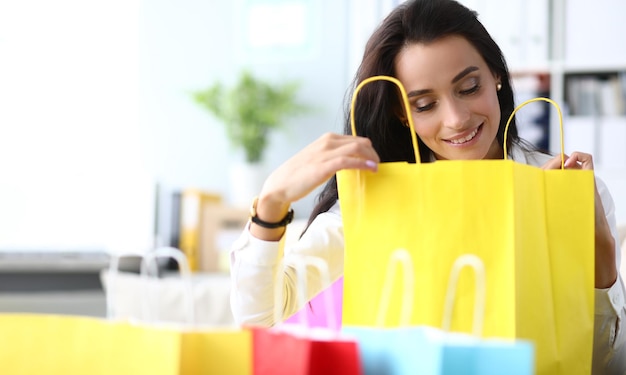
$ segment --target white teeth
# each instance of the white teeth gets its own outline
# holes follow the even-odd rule
[[[475,137],[478,132],[478,128],[472,132],[472,133],[467,136],[463,138],[452,140],[450,140],[451,143],[456,144],[460,144],[465,143],[471,140]]]

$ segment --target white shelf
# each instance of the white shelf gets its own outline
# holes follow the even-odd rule
[[[626,63],[622,64],[618,64],[604,63],[595,65],[587,64],[566,63],[564,64],[559,64],[558,70],[554,69],[554,71],[563,74],[589,74],[587,73],[597,74],[612,73],[626,71]],[[552,65],[557,66],[557,62]]]
[[[0,293],[0,312],[5,313],[24,313],[47,314],[73,315],[88,316],[102,318],[106,317],[106,301],[104,291],[70,291],[54,292],[22,293]]]
[[[43,271],[53,273],[72,273],[97,272],[108,267],[110,258],[108,254],[104,253],[88,252],[50,252],[16,251],[12,252],[4,251],[0,251],[0,272],[38,272]]]
[[[588,0],[568,0],[559,4],[563,9],[556,8],[554,12],[559,12],[564,15],[563,25],[557,25],[565,31],[561,44],[564,48],[562,58],[569,64],[580,65],[592,68],[607,65],[620,65],[626,63],[626,51],[623,47],[623,37],[626,26],[624,22],[624,14],[626,14],[626,2],[622,0],[595,0],[592,5]]]

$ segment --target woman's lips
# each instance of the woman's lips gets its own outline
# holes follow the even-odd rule
[[[477,137],[477,136],[482,128],[482,124],[476,128],[471,132],[465,136],[463,137],[453,139],[445,140],[447,142],[453,145],[464,145],[470,142]]]

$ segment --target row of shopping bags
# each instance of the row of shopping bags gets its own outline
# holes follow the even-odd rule
[[[435,375],[442,374],[499,374],[504,367],[509,374],[529,375],[533,368],[533,345],[529,342],[514,340],[482,339],[478,330],[472,335],[453,333],[445,329],[422,326],[387,328],[380,326],[341,326],[333,317],[333,300],[327,297],[324,314],[330,317],[328,327],[312,327],[306,318],[269,328],[254,328],[211,327],[192,323],[194,317],[189,313],[189,324],[136,319],[132,321],[81,317],[27,314],[0,314],[0,331],[3,337],[0,358],[4,370],[12,374],[60,373],[67,374],[131,374],[170,375],[179,374],[334,375],[369,374],[386,375],[415,374]],[[400,249],[390,260],[387,285],[391,285],[394,271],[393,264],[400,258],[405,275],[413,275],[409,252]],[[298,267],[298,275],[302,275],[305,267],[316,267],[327,283],[329,278],[326,266],[320,259],[310,257]],[[385,308],[391,288],[387,288],[380,298],[381,306]],[[450,285],[456,285],[459,269],[453,270]],[[411,289],[412,281],[405,277],[403,287],[407,292]],[[484,283],[476,287],[483,295]],[[484,281],[484,270],[476,274]],[[478,312],[477,321],[482,321],[482,313]],[[475,257],[474,264],[483,264]],[[478,297],[477,306],[484,304]],[[298,277],[298,282],[303,282],[304,277]],[[275,314],[282,313],[277,306]],[[172,254],[170,250],[161,254]],[[382,307],[381,314],[387,314]],[[277,299],[283,298],[278,292]]]
[[[454,367],[463,362],[463,374],[495,374],[501,371],[502,358],[516,366],[511,374],[532,374],[533,360],[532,344],[519,341],[483,340],[478,337],[452,333],[429,327],[407,327],[392,329],[381,327],[339,327],[332,300],[327,298],[325,315],[330,316],[331,324],[326,328],[312,327],[305,318],[296,323],[279,325],[273,328],[225,328],[167,322],[160,322],[158,318],[135,321],[54,315],[24,314],[0,314],[0,329],[3,343],[0,358],[4,371],[13,374],[61,373],[66,374],[142,374],[159,375],[192,374],[320,375],[397,374],[456,374]],[[308,257],[307,266],[316,266],[327,279],[328,274],[323,261]],[[177,255],[170,250],[161,254]],[[299,266],[299,275],[303,272],[303,267]]]

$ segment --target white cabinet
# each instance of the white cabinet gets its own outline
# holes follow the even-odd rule
[[[623,171],[626,166],[626,117],[622,116],[570,116],[565,118],[566,129],[564,138],[565,148],[565,152],[569,154],[574,151],[588,152],[594,154],[594,165],[600,170],[607,173],[613,171]]]
[[[600,166],[608,162],[607,158],[602,156],[608,146],[605,141],[610,140],[613,144],[617,142],[623,147],[626,143],[626,136],[622,136],[622,127],[626,127],[626,49],[623,42],[623,37],[626,33],[626,0],[598,0],[593,2],[593,6],[586,0],[553,0],[553,29],[552,43],[554,52],[551,66],[553,98],[566,108],[566,132],[576,133],[569,138],[583,139],[587,133],[594,134],[594,147],[586,151],[594,153]],[[553,114],[552,119],[552,146],[558,144],[558,124]],[[604,125],[613,132],[613,137],[598,137]],[[626,174],[626,162],[620,167]]]
[[[615,171],[619,174],[626,176],[626,116],[606,116],[599,119],[596,125],[596,144],[599,148],[595,150],[595,159],[601,168],[608,173]]]
[[[565,66],[576,67],[584,66],[589,68],[625,65],[626,60],[626,49],[624,43],[624,35],[626,31],[626,0],[596,0],[592,2],[585,0],[565,0],[564,5],[564,51],[563,60]]]
[[[574,69],[622,66],[626,63],[626,48],[622,39],[626,31],[626,0],[595,0],[592,5],[588,0],[464,0],[459,2],[478,12],[479,19],[502,49],[511,70],[515,72],[544,70],[549,69],[556,64]]]
[[[626,175],[626,150],[626,129],[626,49],[623,42],[623,36],[626,32],[626,2],[622,0],[596,0],[591,7],[587,0],[554,0],[554,12],[562,16],[555,17],[553,45],[562,47],[556,49],[553,62],[551,66],[553,98],[562,104],[566,110],[565,122],[566,148],[570,151],[577,150],[593,153],[597,174]],[[558,124],[553,114],[552,119],[552,146],[558,144]]]
[[[479,19],[503,51],[510,69],[514,71],[544,70],[548,68],[549,61],[550,25],[549,21],[550,7],[549,0],[464,0],[460,3],[477,12]]]

